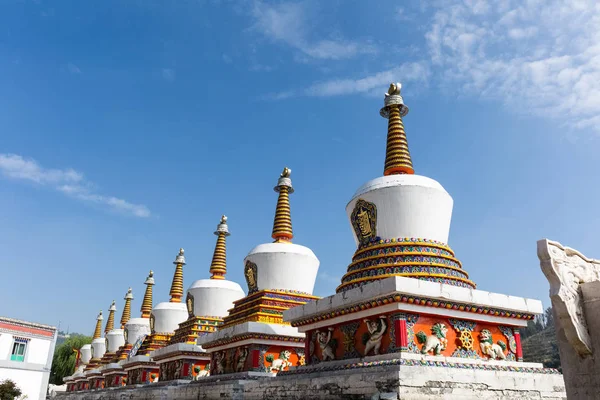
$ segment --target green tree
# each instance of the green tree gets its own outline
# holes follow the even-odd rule
[[[22,393],[20,389],[17,386],[12,380],[7,379],[0,382],[0,400],[14,400],[18,398]]]
[[[92,339],[91,337],[77,334],[74,334],[56,348],[53,358],[50,377],[50,383],[57,385],[62,385],[64,377],[72,375],[75,369],[76,355],[73,349],[80,349],[83,345],[91,343]]]
[[[553,311],[552,307],[548,307],[545,312],[545,321],[546,327],[550,327],[554,328],[555,324],[554,323],[554,318]]]

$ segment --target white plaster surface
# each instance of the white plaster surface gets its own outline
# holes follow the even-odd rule
[[[208,279],[202,279],[194,282],[188,289],[188,293],[192,295],[194,299],[194,316],[214,316],[223,318],[228,315],[228,310],[233,308],[233,302],[244,297],[245,293],[239,284],[228,280]]]
[[[311,249],[297,244],[289,243],[268,243],[259,245],[251,250],[244,260],[244,266],[247,260],[249,260],[257,265],[257,278],[256,278],[258,290],[270,289],[291,290],[312,294],[320,262]]]
[[[106,343],[105,338],[97,338],[99,339],[94,339],[91,344],[92,350],[92,358],[96,358],[98,359],[102,358],[105,353],[106,349]]]
[[[448,239],[453,207],[453,199],[438,182],[425,176],[403,174],[379,177],[368,182],[358,189],[346,207],[346,211],[349,219],[356,203],[359,198],[375,204],[377,211],[377,236],[385,239],[410,237],[430,239],[444,243],[448,243]],[[352,229],[357,246],[359,242]]]
[[[146,355],[136,355],[127,360],[123,360],[119,363],[125,370],[129,370],[133,368],[132,365],[141,362],[148,363],[152,363],[153,361],[150,356]]]
[[[172,344],[156,350],[151,353],[150,357],[154,359],[155,358],[165,357],[173,353],[184,351],[187,352],[196,352],[206,354],[202,347],[194,344],[182,343],[175,343],[177,344]]]
[[[197,343],[200,345],[207,345],[219,340],[232,338],[246,334],[251,333],[270,335],[276,335],[303,338],[305,334],[298,331],[298,329],[288,325],[251,322],[247,322],[222,329],[197,338]],[[252,339],[253,344],[258,341],[256,339]],[[207,349],[207,351],[215,351],[214,347],[213,349]]]
[[[179,324],[187,320],[188,316],[186,303],[162,302],[153,307],[152,313],[155,317],[154,326],[154,332],[163,333],[173,333],[179,326]]]
[[[80,349],[80,359],[83,364],[88,364],[91,359],[91,344],[84,344]]]
[[[374,281],[358,288],[354,288],[322,299],[311,301],[305,304],[284,311],[284,320],[291,322],[323,314],[332,310],[352,305],[376,298],[396,293],[423,298],[437,299],[441,301],[452,301],[490,308],[496,308],[513,311],[517,313],[526,313],[539,314],[543,313],[542,301],[522,298],[444,284],[403,277],[391,277],[385,279]],[[421,310],[433,313],[437,310],[448,314],[452,312],[458,315],[471,315],[471,319],[479,319],[490,318],[491,316],[423,306],[419,306],[402,303],[394,303],[396,307],[411,308],[415,310]],[[516,325],[522,325],[524,321],[510,318],[496,317],[504,321],[513,320]],[[345,319],[354,319],[360,317],[360,313],[345,315]],[[331,319],[326,323],[331,323]]]
[[[132,318],[125,324],[126,338],[126,342],[129,344],[134,344],[138,339],[144,335],[147,335],[151,333],[150,326],[149,318]]]
[[[106,334],[106,337],[108,344],[106,351],[112,353],[116,352],[119,348],[125,344],[124,329],[114,329]]]

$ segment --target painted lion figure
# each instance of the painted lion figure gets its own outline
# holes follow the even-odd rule
[[[418,332],[416,336],[419,343],[423,344],[421,351],[422,354],[426,354],[432,351],[434,355],[440,355],[441,351],[445,350],[447,345],[447,341],[446,337],[447,329],[446,325],[438,322],[439,323],[434,324],[431,329],[432,335],[428,336],[422,331]]]
[[[293,366],[289,359],[292,353],[288,350],[281,351],[278,359],[274,359],[273,355],[268,355],[266,359],[268,362],[272,362],[268,372],[279,372],[283,371],[286,367]]]
[[[497,344],[493,343],[492,335],[491,331],[485,329],[480,332],[479,338],[480,340],[480,346],[483,354],[489,356],[490,359],[498,359],[505,360],[506,358],[504,352],[507,348],[506,344],[502,341],[498,339]]]

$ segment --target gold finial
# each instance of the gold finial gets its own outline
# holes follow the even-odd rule
[[[106,336],[106,334],[114,329],[114,314],[116,310],[116,305],[115,300],[113,300],[111,305],[109,308],[109,314],[105,328],[104,332]]]
[[[293,235],[290,206],[289,199],[289,195],[294,191],[290,177],[291,173],[291,169],[285,167],[279,178],[278,183],[274,190],[279,193],[273,227],[272,238],[277,242],[291,242]]]
[[[400,94],[401,90],[401,83],[392,83],[385,95],[384,106],[380,111],[381,116],[388,119],[388,129],[386,151],[386,156],[384,168],[384,175],[403,174],[414,174],[410,153],[402,119],[408,112],[408,107],[404,105],[403,100]]]
[[[120,329],[124,329],[125,325],[129,320],[131,316],[131,302],[133,298],[132,289],[130,286],[124,298],[125,302],[125,303],[122,315],[120,322]]]
[[[153,276],[153,272],[151,269],[145,282],[146,288],[141,309],[141,318],[149,318],[151,314],[152,308],[153,297],[152,286],[155,284]]]
[[[93,337],[93,339],[97,339],[101,338],[101,326],[103,318],[102,311],[101,309],[97,317],[96,325]]]
[[[180,247],[179,253],[173,263],[177,266],[176,267],[174,275],[170,292],[170,302],[180,303],[183,296],[183,267],[185,264],[184,249]]]
[[[223,215],[217,228],[214,234],[217,235],[217,239],[210,268],[211,279],[225,279],[226,269],[226,237],[230,235],[227,224],[227,217]]]

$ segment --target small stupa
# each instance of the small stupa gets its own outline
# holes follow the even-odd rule
[[[159,366],[150,358],[150,353],[167,345],[180,323],[184,322],[188,316],[186,304],[181,301],[183,296],[183,267],[186,263],[183,248],[181,248],[174,262],[175,270],[170,291],[170,301],[157,304],[152,310],[149,318],[151,334],[145,336],[142,340],[138,339],[139,347],[135,345],[126,361],[121,364],[127,372],[127,385],[157,382],[159,377]]]
[[[325,384],[327,377],[343,373],[343,378],[356,383],[352,393],[363,394],[378,391],[376,381],[365,378],[374,374],[366,367],[377,367],[377,382],[385,381],[389,389],[401,398],[435,398],[422,395],[422,389],[430,379],[439,387],[450,388],[462,384],[459,398],[473,398],[477,382],[499,391],[519,391],[519,397],[529,390],[538,394],[541,386],[561,387],[560,375],[552,382],[554,370],[544,369],[542,364],[524,363],[519,330],[544,310],[540,301],[477,290],[448,243],[453,204],[453,199],[436,180],[415,174],[402,118],[409,112],[400,93],[401,84],[392,83],[379,114],[388,120],[387,145],[383,176],[369,181],[357,190],[346,207],[357,248],[335,295],[285,311],[285,319],[306,335],[307,365],[285,373],[316,385]],[[457,394],[449,390],[441,393]]]
[[[106,346],[104,338],[101,337],[102,331],[102,322],[104,318],[101,309],[96,320],[96,324],[92,341],[91,346],[91,360],[86,366],[84,370],[87,371],[92,370],[97,368],[105,352]]]
[[[67,385],[67,390],[68,392],[80,390],[83,382],[87,383],[87,379],[83,373],[85,368],[91,359],[91,344],[85,344],[79,349],[72,349],[76,355],[76,360],[75,369],[73,375],[63,378],[63,382]]]
[[[131,302],[133,299],[132,288],[129,288],[124,298],[125,302],[120,322],[119,327],[111,330],[105,335],[107,343],[107,351],[103,359],[106,363],[101,369],[102,374],[105,379],[104,382],[105,387],[111,387],[120,386],[122,376],[126,375],[123,369],[118,363],[118,359],[117,352],[126,345],[124,329],[126,323],[130,320],[131,314]]]
[[[146,287],[144,296],[140,310],[141,314],[141,318],[130,318],[130,303],[133,298],[133,294],[128,291],[128,293],[125,298],[126,303],[121,321],[125,343],[116,351],[115,356],[110,364],[106,365],[102,372],[105,378],[105,387],[118,387],[125,386],[127,382],[127,373],[122,366],[130,356],[135,354],[147,336],[151,333],[150,326],[150,316],[152,308],[153,287],[155,283],[152,270],[151,269],[144,283]]]
[[[249,375],[266,374],[271,376],[292,366],[302,365],[304,361],[304,335],[283,321],[283,311],[318,298],[312,294],[320,261],[309,248],[292,243],[293,235],[290,209],[289,196],[294,191],[290,177],[292,171],[285,167],[274,190],[278,193],[278,198],[272,233],[273,242],[260,245],[251,250],[244,260],[244,272],[248,288],[248,296],[234,302],[234,306],[229,312],[216,332],[197,338],[198,344],[211,353],[211,366],[210,373],[212,377],[235,373]]]
[[[222,324],[223,318],[227,316],[229,309],[233,307],[234,302],[245,296],[243,289],[236,283],[225,279],[227,269],[226,256],[226,237],[230,236],[227,223],[227,217],[223,215],[214,233],[217,239],[210,267],[210,279],[201,279],[192,283],[187,292],[186,303],[189,317],[185,322],[181,323],[171,339],[169,345],[153,352],[151,356],[160,366],[160,381],[183,380],[195,380],[210,375],[210,355],[195,343],[197,338],[217,330],[218,326]]]
[[[108,348],[108,341],[107,337],[108,333],[114,329],[114,315],[116,311],[116,304],[114,299],[109,307],[109,314],[105,325],[103,342],[105,343],[102,349],[100,345],[95,348],[97,349],[101,348],[97,354],[103,353],[96,367],[87,371],[86,375],[88,379],[90,389],[100,389],[104,388],[104,377],[102,371],[105,366],[109,363],[111,356],[107,357],[106,352]],[[91,344],[94,345],[94,340]]]

